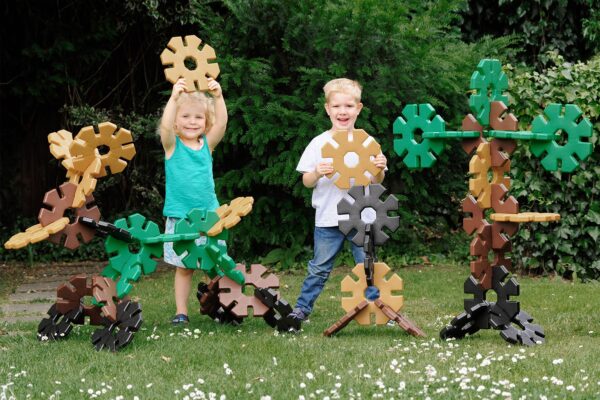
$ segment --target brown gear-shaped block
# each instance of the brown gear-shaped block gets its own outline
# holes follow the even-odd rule
[[[68,171],[69,182],[77,185],[77,189],[73,201],[72,207],[77,208],[82,207],[85,203],[86,197],[92,194],[95,189],[97,181],[96,177],[100,174],[102,164],[100,158],[96,158],[88,167],[84,173],[82,174],[75,172],[72,174]]]
[[[513,214],[499,213],[494,213],[490,215],[490,219],[494,221],[523,223],[530,222],[551,222],[560,220],[560,215],[556,213],[543,213],[528,212],[524,213]]]
[[[385,279],[385,277],[391,269],[385,263],[379,262],[374,263],[373,285],[379,289],[381,300],[397,313],[403,306],[403,295],[393,295],[393,291],[399,291],[403,289],[403,280],[396,274],[391,275],[389,279]],[[346,312],[350,311],[359,305],[362,301],[367,300],[364,293],[367,287],[365,273],[363,263],[356,265],[352,271],[359,280],[354,280],[349,274],[341,281],[341,288],[342,292],[351,292],[353,296],[347,297],[342,297],[342,307]],[[371,325],[371,315],[375,315],[375,325],[381,325],[387,323],[389,319],[374,302],[369,302],[368,307],[354,318],[361,325]]]
[[[463,219],[463,228],[465,232],[469,235],[476,231],[480,231],[484,227],[490,224],[484,218],[484,210],[477,203],[476,199],[473,196],[469,195],[462,201],[462,208],[464,212],[470,214],[470,216],[465,216]]]
[[[517,200],[512,196],[507,196],[509,190],[502,184],[491,184],[491,208],[497,213],[517,214],[519,211],[519,205]]]
[[[208,82],[206,78],[207,75],[216,79],[220,72],[218,63],[208,63],[216,59],[216,55],[214,49],[210,46],[206,44],[199,50],[202,40],[194,35],[185,36],[185,41],[180,37],[172,37],[163,51],[160,56],[162,64],[169,67],[165,69],[165,75],[167,80],[174,84],[180,78],[184,78],[190,90],[194,88],[200,91],[204,91],[208,90]],[[191,71],[185,64],[186,59],[195,62],[195,68]]]
[[[358,315],[366,308],[369,306],[369,301],[365,300],[349,311],[339,320],[330,327],[323,332],[324,336],[331,336],[339,331],[345,327]]]
[[[491,185],[496,184],[500,184],[504,185],[508,190],[511,185],[511,180],[508,175],[510,172],[510,166],[511,164],[509,159],[502,165],[497,167],[491,166],[492,174],[492,178],[490,182]]]
[[[518,120],[512,113],[508,113],[508,108],[503,102],[499,101],[492,101],[490,108],[489,123],[492,130],[515,131],[518,129]]]
[[[232,200],[229,205],[222,205],[215,210],[220,219],[207,233],[208,236],[214,236],[220,234],[225,229],[229,229],[233,227],[241,221],[241,217],[246,216],[252,209],[254,199],[251,197],[239,197]]]
[[[512,249],[510,238],[515,235],[518,230],[519,226],[517,223],[511,222],[501,222],[495,221],[492,225],[491,235],[492,241],[492,249],[495,251],[510,252]]]
[[[116,282],[109,278],[97,275],[92,277],[92,295],[97,301],[103,304],[101,308],[103,315],[113,321],[117,321],[117,306],[118,298],[116,288]]]
[[[49,240],[54,243],[59,244],[62,242],[63,237],[65,238],[63,246],[72,250],[78,248],[81,242],[86,243],[92,240],[95,235],[95,229],[89,227],[79,222],[79,217],[85,217],[90,218],[97,222],[100,220],[100,211],[98,207],[93,205],[94,199],[91,195],[86,198],[85,204],[81,207],[75,209],[75,222],[69,224],[61,231],[55,234],[49,236]]]
[[[95,177],[103,177],[107,175],[106,168],[109,168],[112,174],[118,173],[124,170],[127,165],[127,161],[131,160],[135,154],[135,149],[130,131],[123,128],[118,128],[115,124],[108,122],[102,122],[97,127],[97,134],[93,126],[83,127],[73,141],[70,148],[74,169],[82,173],[86,171],[90,165],[99,155],[102,165],[99,174]],[[109,151],[104,151],[107,147]]]
[[[396,322],[399,326],[410,334],[416,337],[422,337],[426,336],[424,332],[415,324],[407,318],[401,314],[396,312],[391,308],[379,299],[375,300],[375,305],[380,308],[385,315],[391,320]]]
[[[381,154],[381,147],[374,139],[366,143],[370,137],[367,132],[361,129],[356,129],[352,131],[352,140],[346,131],[337,131],[333,133],[332,139],[338,144],[337,148],[330,143],[326,143],[322,148],[322,158],[332,158],[334,172],[326,176],[331,179],[337,173],[339,174],[338,179],[333,183],[341,189],[347,189],[351,187],[351,178],[354,178],[354,186],[368,186],[371,182],[370,177],[365,176],[365,172],[369,172],[373,177],[382,171],[374,165],[370,158]],[[349,153],[355,153],[358,157],[358,163],[350,168],[345,162],[345,156]]]
[[[512,260],[509,258],[505,257],[505,253],[501,251],[494,250],[494,260],[492,264],[492,268],[503,266],[507,269],[511,270],[510,269],[512,266]]]
[[[487,209],[491,207],[491,192],[490,183],[488,179],[488,171],[490,170],[491,166],[490,144],[487,142],[479,145],[475,154],[471,159],[469,165],[469,173],[473,175],[473,177],[469,179],[469,191],[477,200],[478,205],[482,208]]]
[[[483,136],[483,128],[472,114],[467,114],[463,120],[461,129],[464,131],[480,131],[480,136],[476,138],[463,139],[461,142],[461,145],[464,151],[468,154],[470,154],[479,147],[480,144],[488,142]]]
[[[470,246],[470,254],[474,256],[486,257],[492,248],[492,226],[488,224],[484,226],[480,229],[472,240]]]
[[[31,243],[36,243],[46,239],[51,235],[59,232],[64,229],[69,222],[69,218],[63,217],[46,226],[42,226],[41,224],[37,224],[30,227],[24,232],[17,233],[10,238],[4,245],[6,249],[19,249],[24,247]]]
[[[253,294],[253,289],[251,295],[245,295],[243,287],[229,278],[225,276],[219,280],[219,300],[223,307],[229,308],[232,304],[236,305],[230,310],[235,316],[240,317],[248,316],[248,307],[253,308],[253,316],[262,316],[270,309],[265,305]],[[244,264],[237,264],[235,269],[243,273],[245,277],[245,286],[252,286],[256,288],[279,288],[279,280],[276,275],[270,273],[266,276],[267,268],[259,264],[252,264],[247,272]]]
[[[479,283],[483,290],[489,290],[492,286],[492,267],[486,256],[478,259],[470,262],[470,270],[472,275]]]
[[[511,139],[504,139],[494,138],[490,143],[491,147],[490,149],[491,159],[491,163],[492,167],[500,167],[504,165],[508,162],[510,163],[509,157],[514,151],[516,147],[516,141]]]
[[[91,282],[88,282],[87,275],[85,274],[78,274],[69,278],[69,281],[61,285],[57,289],[57,310],[63,314],[64,314],[79,306],[83,297],[92,295],[92,289]]]
[[[74,169],[70,152],[70,146],[73,140],[73,137],[71,132],[64,130],[59,130],[59,131],[50,133],[48,136],[48,141],[50,144],[49,148],[52,155],[58,160],[62,160],[61,164],[68,170],[72,170]]]
[[[49,208],[41,208],[38,215],[38,220],[42,226],[46,226],[55,221],[63,217],[66,210],[71,208],[75,195],[78,186],[68,182],[64,182],[58,189],[54,189],[47,192],[46,193],[43,200],[43,205]]]

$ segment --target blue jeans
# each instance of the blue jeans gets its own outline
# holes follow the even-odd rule
[[[308,262],[308,274],[303,283],[300,294],[297,300],[296,308],[300,308],[307,316],[312,312],[313,306],[316,300],[322,291],[332,269],[337,255],[343,248],[344,240],[350,240],[336,227],[315,227],[314,234],[314,258]],[[360,263],[364,262],[365,254],[363,248],[351,243],[353,256],[356,263]]]

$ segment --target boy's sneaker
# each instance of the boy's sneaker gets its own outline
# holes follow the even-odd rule
[[[308,316],[299,308],[294,308],[292,312],[286,317],[291,318],[300,322],[303,322],[307,320]]]
[[[183,314],[177,314],[171,321],[173,325],[182,325],[187,324],[189,323],[189,319],[187,315]]]

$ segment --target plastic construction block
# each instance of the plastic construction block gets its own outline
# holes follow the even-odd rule
[[[65,313],[58,311],[56,304],[53,304],[47,312],[48,318],[42,319],[38,326],[37,333],[37,337],[39,341],[55,340],[66,339],[72,330],[73,328],[74,321],[82,319],[83,314],[82,305],[78,304],[72,309]]]
[[[542,165],[546,170],[553,171],[560,169],[564,172],[572,172],[578,167],[579,163],[578,159],[584,161],[592,154],[592,144],[581,139],[590,138],[592,134],[592,123],[584,117],[578,122],[582,114],[581,110],[576,105],[570,104],[565,105],[553,103],[548,105],[544,111],[544,115],[537,116],[532,123],[532,131],[537,133],[546,134],[554,136],[558,132],[566,133],[567,137],[564,145],[558,144],[555,138],[549,141],[531,143],[530,148],[532,154],[539,157],[546,154],[542,159]]]
[[[244,318],[235,316],[230,310],[236,305],[232,304],[230,307],[226,308],[221,305],[219,301],[219,282],[221,277],[217,276],[207,284],[202,282],[198,284],[197,297],[200,303],[200,314],[207,315],[215,321],[222,324],[227,324],[238,325],[242,323]]]
[[[126,229],[118,228],[114,225],[105,221],[97,221],[93,219],[86,217],[79,218],[79,222],[95,230],[98,235],[104,237],[109,235],[121,241],[125,242],[130,243],[134,241],[133,237]]]
[[[92,294],[94,298],[100,305],[103,315],[107,318],[113,321],[117,321],[117,307],[118,299],[115,281],[109,278],[96,275],[92,277]]]
[[[92,335],[92,342],[97,351],[104,350],[108,350],[114,352],[120,350],[131,342],[135,333],[139,330],[143,322],[141,304],[128,300],[123,300],[117,306],[117,321],[112,321],[105,317],[103,321],[104,328],[97,329]]]
[[[480,328],[478,322],[481,318],[481,316],[486,316],[489,312],[489,304],[484,302],[475,305],[466,311],[460,314],[452,320],[448,326],[444,327],[440,333],[440,337],[443,341],[452,338],[457,339],[461,339],[468,335],[472,335],[482,328]]]
[[[198,239],[202,235],[199,233],[182,233],[178,234],[162,234],[157,236],[139,239],[140,242],[146,244],[165,243],[182,241],[186,241]]]
[[[160,56],[161,61],[165,67],[165,76],[168,81],[174,84],[180,78],[185,78],[189,90],[208,91],[208,85],[207,76],[216,79],[220,72],[219,65],[211,61],[216,60],[216,55],[214,49],[209,45],[205,44],[201,50],[199,50],[202,40],[194,35],[189,35],[184,38],[180,37],[172,37],[163,51]],[[185,65],[186,60],[192,60],[194,65],[192,69]]]
[[[10,238],[3,246],[7,249],[19,249],[24,247],[31,243],[36,243],[46,239],[52,234],[62,231],[69,223],[69,218],[63,217],[46,226],[42,226],[41,224],[37,224],[30,227],[24,232],[17,233]]]
[[[48,240],[54,243],[58,244],[62,243],[66,248],[73,250],[79,247],[80,243],[88,243],[95,237],[95,231],[80,222],[80,218],[85,217],[95,220],[99,220],[100,216],[100,210],[95,206],[88,207],[88,204],[93,203],[93,196],[88,196],[85,206],[80,207],[75,210],[75,215],[76,219],[74,223],[69,223],[64,229],[57,233],[49,236]]]
[[[519,213],[519,205],[516,199],[512,196],[507,196],[508,192],[507,187],[503,184],[491,184],[491,207],[496,213],[515,214]]]
[[[396,119],[393,125],[393,134],[397,135],[393,142],[395,151],[398,156],[403,158],[403,162],[411,169],[432,167],[436,160],[436,156],[441,154],[444,149],[444,141],[441,139],[436,139],[422,138],[421,142],[417,142],[414,135],[418,132],[436,132],[440,133],[445,131],[445,122],[440,116],[436,114],[435,109],[429,104],[409,104],[404,107],[402,114],[404,118],[401,116]]]
[[[75,208],[81,207],[85,202],[86,197],[92,194],[95,189],[97,182],[97,178],[101,172],[102,163],[99,156],[92,161],[88,167],[83,173],[73,170],[66,171],[70,183],[77,185],[77,189],[73,201],[72,207]]]
[[[348,219],[340,220],[338,224],[340,231],[347,235],[354,231],[356,231],[352,238],[352,242],[358,246],[363,246],[365,237],[365,230],[368,224],[371,226],[375,245],[383,245],[390,237],[382,230],[386,228],[393,232],[399,227],[399,217],[390,217],[387,213],[398,209],[398,201],[395,196],[389,195],[384,202],[380,198],[386,190],[381,184],[372,184],[367,187],[355,186],[348,191],[348,195],[354,199],[353,204],[344,199],[340,200],[337,207],[338,215],[348,215]],[[365,209],[372,209],[375,213],[375,220],[371,221],[363,221],[362,214]]]
[[[369,302],[366,300],[362,300],[364,301],[359,302],[355,307],[350,310],[339,320],[330,327],[324,331],[323,335],[329,337],[338,332],[349,324],[353,320],[362,312],[369,307]]]
[[[514,131],[518,130],[518,120],[513,114],[508,112],[508,107],[503,102],[499,101],[494,101],[490,103],[490,116],[489,125],[493,130]]]
[[[399,326],[413,336],[418,337],[426,337],[425,333],[415,324],[407,318],[401,314],[396,312],[391,308],[379,299],[375,300],[375,305],[380,308],[383,313],[391,320],[396,322]]]
[[[468,214],[463,218],[463,228],[466,233],[470,235],[474,232],[480,232],[485,226],[489,224],[484,217],[484,209],[479,206],[476,199],[472,195],[468,195],[462,202],[462,211]]]
[[[518,296],[520,292],[519,284],[513,276],[505,282],[504,281],[509,275],[509,273],[504,266],[500,266],[493,268],[492,289],[497,293],[497,301],[492,304],[490,311],[490,325],[496,329],[501,329],[502,326],[507,324],[520,312],[520,306],[519,302],[510,300],[510,296]]]
[[[73,140],[73,136],[71,132],[64,130],[58,130],[60,131],[49,133],[48,138],[50,153],[58,160],[62,160],[61,163],[66,170],[73,170],[74,168],[70,151],[70,146]]]
[[[234,307],[230,309],[233,314],[239,317],[244,317],[248,316],[248,308],[252,308],[253,312],[253,316],[262,316],[268,311],[268,307],[253,295],[245,295],[244,286],[252,286],[255,288],[279,288],[279,279],[272,273],[267,274],[267,268],[259,264],[252,264],[247,272],[244,264],[238,264],[235,269],[244,275],[245,284],[241,285],[226,277],[221,278],[219,282],[219,302],[226,308],[234,304]]]
[[[530,346],[544,343],[545,339],[544,329],[539,325],[533,323],[533,318],[524,311],[521,311],[511,319],[512,324],[507,324],[501,328],[501,337],[508,342],[514,344],[520,344]],[[514,326],[514,324],[518,325],[519,329]]]
[[[490,219],[494,221],[507,222],[525,223],[530,222],[549,222],[556,221],[560,220],[560,214],[554,213],[543,213],[528,212],[524,213],[512,214],[498,213],[494,213],[490,215]]]
[[[240,285],[245,285],[245,278],[243,273],[235,269],[236,265],[232,258],[227,253],[227,249],[225,245],[221,245],[213,242],[207,246],[207,252],[214,262],[217,268],[221,270],[216,273],[229,278]]]
[[[70,147],[70,151],[72,158],[74,168],[81,173],[85,172],[93,160],[99,156],[101,163],[101,167],[97,177],[102,177],[107,175],[106,169],[109,168],[111,173],[115,174],[122,171],[126,168],[127,164],[135,155],[135,149],[132,137],[131,132],[123,128],[118,128],[115,124],[108,122],[103,122],[96,127],[90,126],[82,128],[73,141]],[[102,148],[109,148],[105,153]]]
[[[386,280],[386,276],[391,269],[385,263],[377,262],[374,265],[374,271],[373,282],[380,292],[380,299],[397,313],[403,307],[403,296],[393,294],[403,289],[403,281],[397,274],[393,274]],[[351,292],[351,297],[342,297],[342,308],[347,312],[353,309],[364,300],[366,300],[365,293],[367,286],[365,272],[363,264],[357,264],[352,271],[358,279],[354,280],[349,274],[341,281],[341,288],[342,292]],[[354,319],[361,325],[367,325],[371,324],[371,315],[375,315],[375,324],[380,325],[387,323],[389,319],[373,302],[369,302],[369,306]]]
[[[502,139],[507,139],[531,141],[550,141],[556,138],[555,134],[540,133],[536,133],[529,131],[513,131],[495,130],[491,130],[487,132],[489,137],[497,138]]]
[[[337,147],[329,142],[324,144],[321,150],[321,154],[323,158],[332,158],[334,172],[327,175],[328,178],[333,179],[336,186],[342,189],[347,189],[353,186],[350,179],[354,178],[354,186],[367,186],[371,181],[370,176],[378,175],[381,171],[372,161],[371,157],[375,157],[381,153],[381,147],[367,132],[361,129],[354,129],[351,135],[345,131],[335,131],[332,136],[332,140],[336,143]],[[353,166],[349,166],[345,161],[345,156],[350,153],[355,153],[358,157],[358,162]],[[366,173],[370,174],[368,177]]]
[[[484,59],[479,62],[476,70],[472,74],[470,82],[470,89],[474,90],[469,99],[469,105],[471,110],[479,122],[484,126],[489,125],[490,119],[491,103],[498,100],[508,106],[509,102],[508,96],[504,94],[508,88],[508,77],[502,70],[501,64],[499,60],[491,59]]]
[[[300,331],[301,327],[301,321],[288,316],[292,312],[292,308],[290,305],[285,299],[279,298],[279,294],[272,288],[255,288],[254,292],[254,296],[270,309],[263,315],[264,320],[272,327],[276,327],[279,332],[288,332],[295,333]]]
[[[516,141],[508,139],[500,139],[496,138],[490,141],[491,167],[500,167],[510,162],[509,156],[513,153],[516,147]]]
[[[77,187],[77,186],[69,182],[65,182],[57,189],[53,189],[45,193],[43,201],[43,205],[48,208],[41,208],[38,214],[38,220],[43,227],[63,217],[66,210],[71,208]]]
[[[236,225],[241,221],[241,217],[245,216],[250,213],[254,201],[253,197],[239,197],[232,200],[228,205],[226,204],[222,205],[215,210],[220,219],[211,229],[207,232],[208,236],[214,236],[220,234],[225,229],[230,229]]]
[[[476,153],[471,159],[469,165],[469,173],[473,175],[469,180],[469,191],[477,200],[479,206],[484,209],[490,208],[491,204],[491,190],[490,183],[488,180],[488,172],[491,168],[491,163],[490,144],[486,142],[479,145]]]
[[[491,230],[492,248],[494,251],[509,252],[512,250],[511,242],[510,241],[510,237],[515,235],[518,230],[519,226],[517,223],[509,222],[500,222],[496,221],[491,225]],[[498,260],[494,261],[494,265],[498,265]],[[508,267],[511,265],[506,265],[504,266]]]
[[[422,134],[422,138],[427,139],[462,139],[477,138],[482,134],[478,131],[445,131],[443,132],[425,132]]]
[[[461,142],[461,146],[466,153],[469,154],[473,153],[478,147],[481,143],[488,142],[483,135],[483,127],[472,114],[467,114],[463,119],[461,129],[464,131],[476,131],[480,133],[479,137],[469,138],[464,138]]]

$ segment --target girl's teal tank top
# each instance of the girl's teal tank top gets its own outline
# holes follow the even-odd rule
[[[212,167],[212,158],[208,144],[203,137],[204,143],[200,150],[194,150],[188,147],[176,136],[175,148],[173,153],[169,159],[165,159],[165,202],[162,215],[169,217],[184,218],[191,209],[196,208],[215,210],[219,205],[216,195]]]

